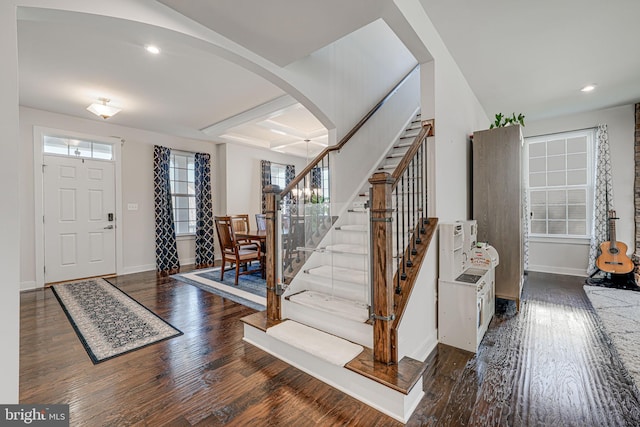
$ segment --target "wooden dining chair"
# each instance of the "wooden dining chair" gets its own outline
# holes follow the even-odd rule
[[[249,223],[249,214],[237,214],[235,215],[230,215],[231,220],[233,229],[235,233],[247,232],[250,230]],[[249,239],[238,239],[238,241],[243,242],[249,242]]]
[[[264,214],[257,214],[255,215],[256,219],[257,230],[266,230],[267,226],[266,221],[266,215]]]
[[[238,279],[240,274],[250,274],[256,272],[263,271],[263,259],[260,246],[250,242],[238,242],[235,237],[233,223],[233,219],[229,216],[216,216],[214,219],[219,242],[222,253],[222,263],[220,280],[223,280],[226,264],[228,261],[231,265],[235,265],[235,285],[238,285]],[[248,265],[253,261],[257,261],[261,264],[259,269],[249,270]],[[241,266],[246,266],[245,270],[241,272]]]

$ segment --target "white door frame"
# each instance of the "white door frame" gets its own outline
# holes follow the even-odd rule
[[[37,288],[44,286],[45,280],[44,268],[45,264],[44,233],[44,226],[43,222],[44,210],[43,202],[44,198],[43,181],[43,151],[44,135],[75,138],[110,144],[114,147],[115,177],[115,226],[116,274],[123,274],[123,243],[122,210],[121,150],[122,140],[116,137],[103,137],[75,132],[37,126],[33,127],[34,164],[34,200],[35,222],[34,226],[35,246],[35,280]]]

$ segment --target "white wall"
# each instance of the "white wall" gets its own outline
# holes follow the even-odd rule
[[[342,203],[350,201],[352,196],[359,190],[364,180],[369,178],[388,150],[391,144],[404,132],[405,126],[419,107],[420,83],[420,73],[416,70],[397,91],[371,118],[352,138],[339,152],[334,152],[330,157],[332,172],[332,203]]]
[[[616,224],[617,239],[628,245],[630,255],[633,251],[635,243],[634,206],[634,181],[635,177],[634,150],[635,111],[633,104],[618,107],[530,122],[522,129],[525,137],[594,127],[600,124],[607,124],[611,154],[613,189],[616,213],[620,219]],[[586,275],[589,246],[587,241],[564,241],[555,238],[552,242],[532,241],[529,247],[529,270],[534,271],[579,275]]]
[[[469,184],[468,159],[470,155],[469,137],[474,131],[488,128],[489,120],[484,111],[418,0],[394,0],[395,4],[405,17],[434,59],[423,72],[424,97],[435,93],[435,176],[437,176],[435,194],[431,194],[434,211],[440,221],[453,221],[461,219],[467,219],[470,212],[469,199]],[[430,107],[434,103],[433,99],[423,98],[421,104]],[[424,80],[434,78],[433,88],[429,87]]]
[[[225,189],[226,199],[221,202],[220,209],[220,214],[249,214],[251,227],[255,227],[255,214],[261,213],[261,160],[266,160],[277,163],[295,165],[296,174],[306,166],[306,159],[299,157],[283,154],[264,149],[235,144],[224,144],[226,157],[221,157],[221,161],[225,161]]]
[[[33,169],[33,126],[39,126],[104,137],[116,136],[126,139],[122,149],[122,169],[123,239],[124,271],[118,273],[124,274],[155,269],[155,239],[153,193],[153,144],[181,150],[210,153],[212,157],[212,168],[216,170],[215,144],[208,142],[174,137],[142,130],[113,125],[106,121],[82,119],[29,108],[21,107],[19,120],[20,124],[20,209],[23,220],[20,231],[20,278],[23,289],[35,286],[34,180]],[[181,264],[189,264],[194,262],[194,245],[193,238],[179,239],[178,250]],[[127,211],[128,203],[138,203],[138,211]],[[217,183],[212,182],[213,192],[215,198]]]
[[[320,109],[333,123],[337,132],[336,137],[339,140],[390,90],[397,84],[400,79],[416,65],[416,60],[395,36],[384,21],[378,20],[286,67],[282,71],[282,76],[290,82]],[[395,43],[396,48],[391,51],[386,47],[388,43]]]
[[[3,207],[0,211],[0,234],[2,242],[0,246],[0,266],[2,273],[2,280],[0,284],[0,339],[2,343],[0,354],[0,365],[2,369],[0,376],[0,404],[18,404],[19,366],[19,331],[20,319],[19,314],[20,252],[20,233],[21,219],[19,182],[21,171],[19,159],[20,142],[18,124],[18,90],[16,9],[13,1],[2,1],[0,5],[0,55],[3,59],[0,69],[0,131],[2,137],[0,144],[0,156],[5,159],[0,170],[0,180],[3,184]]]

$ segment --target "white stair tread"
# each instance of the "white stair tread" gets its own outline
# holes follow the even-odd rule
[[[287,320],[277,325],[267,329],[266,334],[290,345],[338,366],[343,366],[354,358],[363,351],[363,347],[343,339],[293,321]]]
[[[369,314],[368,309],[366,304],[360,301],[352,300],[330,295],[315,291],[308,290],[297,294],[291,295],[288,300],[310,308],[314,308],[329,313],[342,318],[364,323],[368,320]]]
[[[316,276],[349,282],[361,284],[366,284],[367,280],[367,274],[365,271],[347,268],[324,265],[322,266],[307,270],[307,273],[313,276]]]
[[[360,254],[367,254],[367,249],[364,245],[346,244],[336,244],[334,245],[330,245],[326,246],[326,250],[333,252],[345,253]]]

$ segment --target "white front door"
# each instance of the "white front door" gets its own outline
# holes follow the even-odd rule
[[[115,254],[115,178],[113,162],[67,157],[44,155],[44,237],[45,259],[45,282],[49,283],[95,276],[116,274]]]

